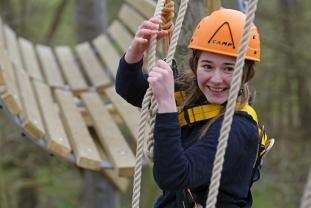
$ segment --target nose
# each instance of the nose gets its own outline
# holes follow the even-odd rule
[[[211,82],[215,84],[221,83],[223,79],[222,78],[222,74],[220,70],[216,69],[212,75],[210,79]]]

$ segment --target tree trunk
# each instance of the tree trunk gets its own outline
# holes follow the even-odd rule
[[[94,172],[89,170],[84,170],[84,182],[85,186],[84,197],[85,197],[84,202],[84,207],[87,208],[115,208],[120,207],[119,202],[119,195],[117,191],[104,176],[104,175],[98,172]]]
[[[93,39],[100,34],[104,32],[105,32],[107,25],[107,21],[106,0],[76,0],[75,3],[75,13],[76,31],[77,41],[80,42],[91,40]]]
[[[31,2],[30,4],[29,0],[20,0],[21,8],[20,14],[19,15],[23,18],[20,18],[19,27],[18,26],[18,31],[15,32],[18,32],[20,34],[27,34],[29,28],[26,26],[28,26],[27,23],[28,22],[31,11]]]
[[[188,57],[188,51],[189,53],[188,47],[192,34],[196,26],[201,19],[203,17],[207,15],[207,6],[206,1],[198,0],[193,0],[189,2],[188,9],[186,14],[181,32],[181,34],[179,38],[178,44],[175,56],[177,62],[178,68],[183,70],[188,68],[188,59],[184,57]],[[180,1],[177,1],[175,8],[176,12],[178,12]]]
[[[8,24],[14,29],[16,28],[15,16],[15,12],[12,6],[12,2],[9,0],[0,0],[1,13],[1,17],[2,15],[4,21]]]
[[[285,75],[287,75],[284,85],[284,94],[288,98],[286,103],[291,104],[290,99],[295,93],[298,97],[297,102],[298,108],[298,112],[300,119],[300,124],[301,132],[305,133],[310,134],[309,125],[311,121],[310,117],[308,113],[311,109],[309,104],[311,100],[310,96],[310,90],[308,89],[307,78],[307,72],[304,66],[300,64],[300,56],[294,52],[299,50],[302,45],[297,45],[297,40],[303,39],[304,31],[300,30],[299,23],[293,21],[293,19],[299,20],[303,20],[303,11],[299,12],[294,11],[299,11],[297,2],[288,0],[280,0],[279,3],[282,12],[287,15],[282,19],[283,31],[284,40],[291,49],[289,53],[286,53],[284,57],[284,61],[286,64]],[[292,119],[291,114],[288,119]],[[297,89],[294,91],[289,89]],[[296,85],[294,87],[291,85]]]
[[[33,171],[32,167],[28,166],[26,167],[25,165],[21,171],[21,180],[23,184],[25,181],[25,185],[22,185],[18,192],[18,208],[33,208],[37,207],[38,203],[38,189],[35,182],[36,180],[35,172]]]
[[[89,41],[95,38],[100,34],[104,32],[107,26],[107,19],[106,0],[75,0],[75,13],[76,35],[78,42]],[[84,194],[84,208],[114,208],[119,207],[119,195],[116,189],[110,183],[103,174],[96,172],[88,170],[83,170],[84,178],[85,189]],[[95,137],[97,136],[94,134],[92,135]]]

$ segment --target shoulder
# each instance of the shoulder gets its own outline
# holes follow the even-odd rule
[[[257,144],[259,140],[257,123],[256,123],[250,115],[245,112],[235,112],[233,118],[231,127],[229,135],[229,142],[248,143],[255,143]],[[225,116],[222,116],[216,120],[211,126],[209,130],[209,131],[220,134],[221,126],[223,125],[224,117]]]
[[[235,112],[233,116],[232,123],[232,127],[230,127],[234,130],[241,130],[245,129],[252,130],[256,130],[257,132],[257,124],[255,120],[248,114],[245,112]],[[220,128],[224,120],[224,116],[220,116],[211,126],[211,129],[215,129]]]

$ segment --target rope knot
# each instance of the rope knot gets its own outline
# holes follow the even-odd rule
[[[164,9],[163,7],[161,18],[162,22],[160,25],[161,29],[164,30],[168,31],[168,35],[169,34],[165,39],[165,42],[166,50],[168,50],[170,43],[170,34],[173,32],[174,28],[174,24],[173,19],[175,14],[174,11],[174,1],[170,0],[165,0]]]
[[[163,10],[162,11],[161,19],[162,21],[161,25],[160,25],[162,30],[166,30],[170,33],[172,32],[174,28],[174,24],[173,20],[174,16],[174,2],[171,0],[166,0],[164,6]]]

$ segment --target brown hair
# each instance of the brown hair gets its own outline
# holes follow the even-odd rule
[[[197,68],[199,59],[203,51],[195,50],[190,57],[189,62],[190,69],[180,75],[181,76],[177,79],[177,83],[182,84],[180,85],[186,86],[186,97],[184,102],[182,108],[195,103],[201,99],[205,99],[204,95],[198,86],[196,75]],[[237,99],[237,100],[241,105],[240,109],[246,104],[248,103],[251,97],[248,85],[248,81],[254,77],[255,73],[255,65],[254,61],[246,60],[244,65],[242,79],[242,84],[240,94]],[[210,120],[203,128],[200,134],[199,139],[205,135],[211,125],[220,117],[224,114],[225,108],[217,117]]]

